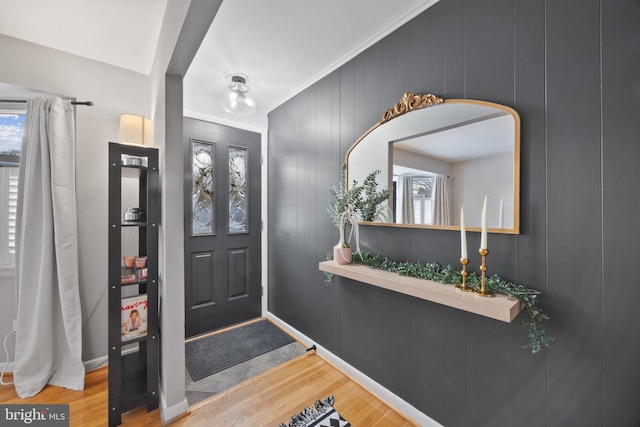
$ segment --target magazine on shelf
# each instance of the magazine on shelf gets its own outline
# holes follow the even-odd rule
[[[148,299],[146,294],[142,294],[131,297],[123,298],[121,301],[121,341],[126,341],[141,337],[146,336],[147,332],[147,319]]]

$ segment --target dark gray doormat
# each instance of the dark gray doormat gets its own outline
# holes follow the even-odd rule
[[[206,377],[293,342],[295,340],[268,320],[263,320],[190,342],[185,343],[186,359],[186,367],[194,382]]]

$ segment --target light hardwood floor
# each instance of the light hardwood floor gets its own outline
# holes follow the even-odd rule
[[[292,416],[321,398],[333,393],[335,397],[334,408],[355,427],[418,426],[399,414],[312,351],[295,359],[233,387],[191,407],[191,413],[171,425],[174,426],[196,426],[277,427],[280,422],[288,422]],[[107,426],[107,367],[87,374],[85,391],[77,392],[48,386],[38,395],[24,401],[15,394],[13,386],[0,386],[0,402],[4,404],[21,403],[69,403],[71,426]],[[161,426],[159,410],[147,413],[142,407],[122,415],[123,426]]]
[[[79,426],[99,426],[103,427],[108,425],[107,409],[108,405],[108,371],[106,367],[87,373],[85,380],[85,391],[68,390],[60,387],[47,386],[36,396],[26,399],[18,398],[13,385],[0,385],[0,403],[5,404],[69,404],[69,410],[70,426],[74,427]],[[122,415],[123,425],[140,426],[161,426],[160,415],[158,410],[147,413],[145,407],[141,407]],[[5,382],[13,380],[11,375],[5,375]]]

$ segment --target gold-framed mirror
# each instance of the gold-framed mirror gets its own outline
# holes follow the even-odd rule
[[[385,112],[383,119],[368,130],[353,144],[346,154],[347,187],[355,180],[360,184],[371,171],[380,170],[376,177],[379,188],[393,189],[380,221],[365,223],[370,225],[459,230],[461,209],[464,205],[466,230],[479,231],[484,198],[487,196],[487,224],[489,233],[519,234],[520,154],[520,117],[513,108],[486,101],[463,99],[445,100],[434,95],[423,95],[407,92],[397,104]]]

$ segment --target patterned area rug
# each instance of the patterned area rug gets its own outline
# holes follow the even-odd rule
[[[288,424],[282,423],[278,427],[351,427],[351,424],[342,417],[333,407],[334,401],[334,396],[332,395],[321,400],[316,400],[315,405],[305,409],[298,414],[292,417],[291,421]]]
[[[185,350],[186,367],[191,377],[194,382],[273,350],[294,342],[294,339],[268,320],[263,320],[186,343]]]

